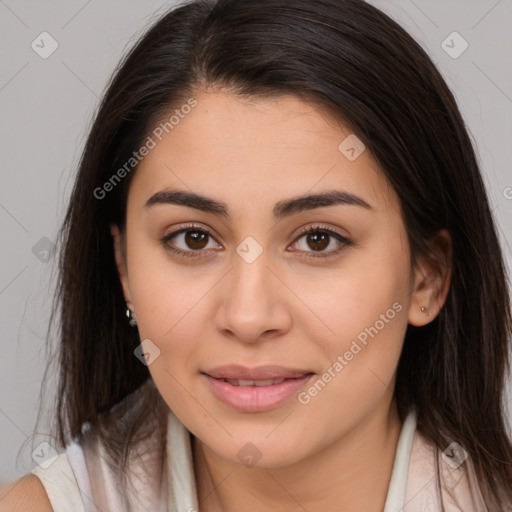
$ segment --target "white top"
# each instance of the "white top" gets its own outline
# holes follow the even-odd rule
[[[32,472],[43,482],[54,512],[127,512],[127,506],[123,502],[123,497],[116,489],[112,473],[104,461],[101,448],[95,457],[84,453],[80,445],[73,443],[46,469],[38,465]],[[194,512],[198,510],[198,501],[194,474],[190,433],[177,417],[170,410],[167,431],[166,461],[163,470],[144,465],[144,477],[139,481],[136,502],[132,505],[134,511],[171,512]],[[416,414],[412,410],[404,421],[399,438],[388,492],[383,512],[441,512],[440,493],[435,480],[435,447],[416,431]],[[465,512],[483,512],[487,511],[470,465],[464,465],[454,469],[443,462],[442,473],[450,482],[449,489],[457,494]],[[446,501],[447,497],[443,488],[441,491],[445,512],[460,510]]]

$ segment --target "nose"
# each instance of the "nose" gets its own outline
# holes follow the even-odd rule
[[[269,266],[270,260],[266,257],[265,251],[254,261],[249,263],[236,254],[233,266],[225,277],[221,286],[216,287],[217,299],[217,304],[214,316],[214,322],[216,329],[224,335],[245,343],[256,343],[266,339],[273,339],[285,333],[290,329],[292,322],[291,311],[286,302],[294,296],[276,275],[280,273]]]

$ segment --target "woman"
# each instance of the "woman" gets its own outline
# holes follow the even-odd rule
[[[13,504],[28,489],[30,510],[108,510],[231,511],[235,510],[512,511],[512,446],[506,431],[502,400],[511,327],[510,304],[502,255],[474,151],[452,94],[421,47],[388,16],[360,0],[197,1],[173,9],[156,23],[123,61],[105,94],[88,139],[62,231],[61,276],[57,303],[62,321],[57,435],[66,452],[37,467],[3,498],[12,511],[22,507]]]

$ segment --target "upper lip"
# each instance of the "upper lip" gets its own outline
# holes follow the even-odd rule
[[[239,365],[224,365],[202,372],[214,378],[221,379],[265,380],[267,379],[290,378],[297,378],[312,373],[308,370],[294,369],[276,365],[266,365],[253,368],[249,368]]]

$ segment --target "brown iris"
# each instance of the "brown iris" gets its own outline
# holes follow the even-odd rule
[[[204,248],[207,244],[208,234],[200,231],[190,231],[190,230],[185,233],[185,242],[191,249],[195,249],[199,250]]]
[[[325,233],[316,232],[312,233],[307,233],[307,242],[310,247],[315,250],[323,250],[328,246],[329,240],[330,235]],[[310,244],[311,241],[313,245]]]

